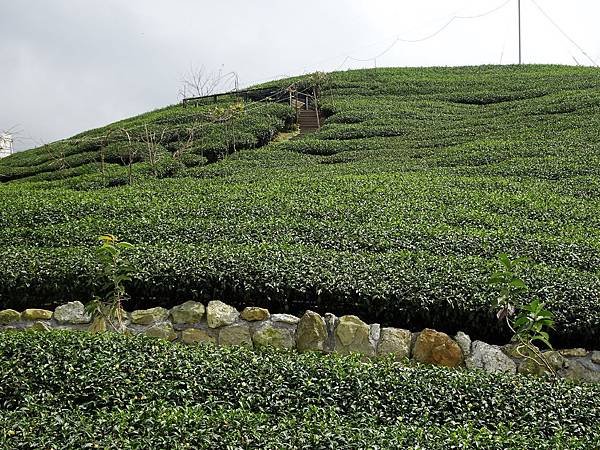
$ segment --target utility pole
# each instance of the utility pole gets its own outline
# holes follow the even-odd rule
[[[522,44],[521,23],[521,0],[518,0],[518,45],[519,61],[519,65],[523,64],[522,63]]]

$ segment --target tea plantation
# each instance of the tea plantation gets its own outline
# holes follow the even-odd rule
[[[0,448],[42,448],[51,449],[74,448],[192,448],[223,449],[252,448],[271,449],[294,448],[369,449],[392,448],[415,449],[481,448],[550,449],[594,449],[600,445],[599,403],[600,385],[576,385],[562,381],[543,381],[533,378],[419,366],[410,367],[388,360],[364,362],[357,356],[297,354],[280,351],[206,346],[193,348],[140,336],[54,332],[41,333],[27,332],[0,334]],[[15,367],[14,361],[26,362]]]
[[[489,306],[494,293],[486,281],[499,252],[530,258],[522,278],[556,315],[553,343],[600,348],[600,77],[597,69],[550,66],[355,70],[330,74],[320,99],[326,118],[320,132],[266,145],[277,133],[291,128],[295,111],[283,104],[250,101],[230,120],[215,120],[214,105],[208,103],[195,107],[172,106],[3,159],[0,168],[0,259],[6,263],[0,275],[0,308],[53,307],[67,300],[89,300],[99,268],[93,253],[98,234],[111,233],[136,245],[131,258],[136,270],[127,308],[177,304],[184,300],[220,298],[238,306],[253,304],[279,312],[312,309],[343,314],[356,313],[367,321],[416,330],[426,326],[449,332],[461,330],[489,342],[505,342],[507,337]],[[179,421],[200,421],[209,427],[219,410],[203,411],[183,408],[173,412]],[[246,419],[270,427],[269,419],[259,414]],[[237,100],[225,97],[216,105],[226,110]],[[267,85],[281,90],[292,82],[284,79]],[[162,415],[159,405],[149,415]],[[112,422],[116,417],[98,417]]]

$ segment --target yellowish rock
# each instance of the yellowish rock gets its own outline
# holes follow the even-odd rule
[[[374,346],[370,339],[370,327],[364,322],[354,315],[341,316],[335,330],[335,351],[344,354],[354,352],[363,354],[367,356],[375,356],[375,350]]]
[[[219,345],[226,346],[231,346],[238,345],[252,347],[252,341],[250,329],[249,325],[243,324],[236,324],[221,328],[219,331],[218,341]]]
[[[181,339],[183,343],[192,345],[197,344],[216,344],[216,338],[210,335],[204,330],[192,328],[182,330]]]
[[[45,320],[50,320],[53,314],[52,312],[47,310],[41,309],[27,309],[21,314],[21,318],[28,321]]]
[[[50,327],[45,323],[41,321],[36,321],[32,326],[28,328],[28,330],[33,331],[49,331],[50,329]]]
[[[164,321],[168,318],[169,312],[164,308],[160,307],[157,307],[144,310],[136,310],[131,313],[131,323],[139,325],[149,325],[157,322]]]
[[[266,322],[257,329],[252,336],[254,345],[258,347],[265,346],[270,346],[276,348],[282,348],[289,349],[294,348],[295,342],[293,333],[290,329],[284,328],[278,328],[267,322]]]
[[[0,311],[0,324],[6,325],[7,324],[17,322],[21,319],[21,314],[18,312],[12,309],[8,309]]]
[[[457,367],[463,363],[463,354],[459,345],[446,334],[430,329],[425,329],[417,337],[413,351],[413,355],[414,359],[422,363],[432,364],[449,367]]]
[[[297,328],[297,349],[300,351],[323,351],[328,337],[328,334],[325,322],[322,316],[315,312],[308,310],[301,318]]]
[[[241,314],[241,318],[247,321],[260,321],[268,319],[270,316],[270,312],[266,309],[258,307],[245,307]]]
[[[408,358],[410,353],[411,337],[411,332],[407,330],[395,328],[381,328],[380,339],[377,348],[377,355],[382,356],[392,354],[394,355],[395,359],[399,361],[405,358]]]
[[[235,308],[220,301],[216,300],[217,301],[210,301],[206,310],[208,327],[213,328],[217,328],[233,324],[239,316],[239,312]]]
[[[176,340],[177,336],[176,332],[175,332],[171,323],[163,323],[161,324],[156,324],[150,327],[143,332],[147,336],[154,337],[163,339],[171,341]]]
[[[560,350],[560,354],[565,357],[585,357],[588,355],[588,351],[583,348],[574,348],[572,349],[568,349]]]
[[[205,313],[205,309],[204,305],[198,302],[193,301],[189,301],[180,305],[173,307],[170,312],[173,322],[177,324],[190,324],[197,323],[201,321]]]

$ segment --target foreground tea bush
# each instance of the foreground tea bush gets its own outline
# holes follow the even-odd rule
[[[266,350],[255,352],[241,348],[204,347],[190,348],[142,337],[60,332],[38,333],[0,333],[0,446],[7,448],[84,448],[98,445],[102,448],[156,447],[177,448],[344,448],[411,447],[447,448],[451,445],[492,448],[593,448],[600,443],[599,403],[600,386],[541,381],[537,379],[438,369],[431,367],[404,367],[391,361],[363,362],[360,358],[289,353]]]

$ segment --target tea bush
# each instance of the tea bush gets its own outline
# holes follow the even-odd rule
[[[364,362],[359,356],[326,356],[269,350],[253,351],[244,349],[207,346],[193,348],[142,337],[52,331],[48,333],[0,333],[0,447],[9,448],[160,448],[452,448],[595,448],[600,442],[598,385],[577,385],[562,381],[548,382],[533,378],[417,366],[406,367],[387,360]]]

